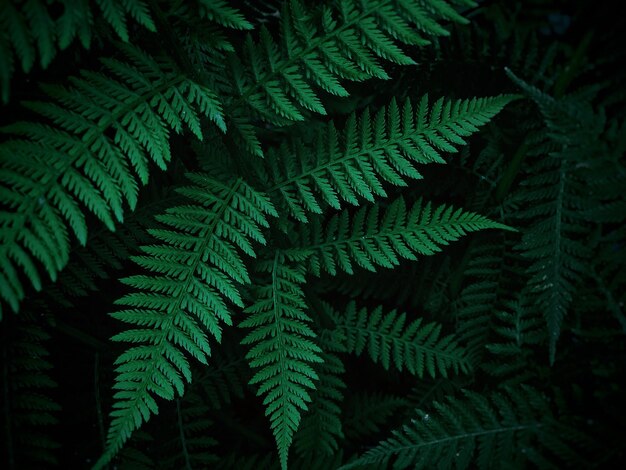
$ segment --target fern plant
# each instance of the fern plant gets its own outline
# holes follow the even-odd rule
[[[624,78],[624,33],[612,8],[588,1],[478,2],[467,0],[272,0],[236,2],[228,0],[3,1],[0,6],[0,85],[4,106],[0,119],[0,273],[2,468],[259,468],[263,469],[621,467],[624,460],[622,425],[626,266],[625,200],[626,100],[617,80]],[[582,21],[591,17],[603,21],[588,28]]]

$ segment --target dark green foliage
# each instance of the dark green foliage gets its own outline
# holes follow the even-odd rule
[[[0,169],[1,468],[245,469],[564,468],[623,468],[623,396],[626,320],[626,114],[624,32],[613,6],[587,0],[478,1],[464,0],[5,0],[0,3],[0,85],[2,95]]]
[[[8,101],[10,81],[17,60],[24,72],[29,72],[37,61],[42,68],[48,67],[58,50],[64,50],[78,37],[82,46],[86,48],[91,46],[94,17],[102,17],[122,41],[129,41],[128,19],[132,19],[151,31],[156,30],[147,2],[140,0],[98,0],[91,2],[84,0],[59,0],[44,2],[40,0],[31,0],[27,2],[8,0],[0,4],[0,24],[3,32],[0,38],[0,84],[3,102]],[[60,7],[63,11],[62,15],[56,18],[52,13],[53,9]]]
[[[349,408],[345,411],[344,425],[347,438],[355,438],[363,436],[374,435],[380,432],[393,415],[407,408],[409,403],[406,398],[390,395],[385,395],[378,393],[373,394],[355,394],[351,402],[348,403]]]
[[[57,388],[57,383],[50,376],[52,365],[49,358],[50,353],[47,348],[50,337],[40,326],[27,320],[22,320],[13,324],[10,332],[7,323],[3,325],[2,337],[3,427],[2,440],[7,464],[14,468],[38,467],[58,464],[55,451],[60,445],[56,439],[47,430],[58,423],[58,418],[61,408],[50,395],[51,389]]]
[[[219,460],[217,456],[211,452],[218,442],[209,435],[213,424],[207,417],[210,408],[203,404],[201,399],[192,393],[188,393],[184,400],[176,399],[176,410],[177,426],[173,429],[175,437],[163,446],[163,454],[169,456],[159,460],[158,468],[180,468],[207,467]]]
[[[343,436],[340,404],[343,400],[346,386],[342,377],[345,372],[345,368],[342,361],[337,355],[327,352],[322,357],[322,362],[318,367],[318,372],[319,381],[316,388],[316,394],[312,402],[308,407],[308,412],[304,417],[295,438],[295,452],[301,455],[304,460],[314,458],[316,453],[328,455],[334,455],[339,449],[339,443]]]
[[[360,464],[374,463],[385,466],[393,459],[392,468],[430,468],[433,461],[443,468],[467,468],[473,461],[478,468],[507,467],[518,468],[526,461],[544,466],[554,457],[576,463],[576,443],[570,431],[558,423],[552,413],[547,399],[530,387],[507,388],[487,396],[474,392],[464,391],[461,399],[451,398],[444,402],[433,402],[431,412],[417,410],[416,416],[410,423],[393,432],[393,437],[382,442],[354,462],[341,468],[358,468]]]

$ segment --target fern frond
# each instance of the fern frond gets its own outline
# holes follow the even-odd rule
[[[584,214],[596,197],[590,189],[587,174],[579,172],[578,164],[588,160],[588,155],[603,152],[602,141],[605,119],[602,113],[595,113],[588,98],[563,98],[558,100],[519,79],[509,71],[509,75],[539,107],[547,128],[547,132],[534,162],[528,166],[526,179],[522,183],[522,188],[515,197],[515,202],[523,206],[516,212],[516,217],[529,224],[523,235],[519,248],[532,264],[528,269],[529,283],[537,305],[545,317],[549,334],[549,349],[550,361],[554,362],[556,354],[556,344],[560,335],[562,323],[575,294],[577,284],[581,282],[591,253],[590,246],[584,239],[592,234]],[[545,148],[550,150],[545,156]]]
[[[93,4],[86,0],[61,0],[57,2],[30,0],[26,2],[13,0],[4,0],[0,5],[0,80],[0,86],[3,103],[8,101],[10,81],[15,67],[14,63],[17,59],[23,72],[29,72],[37,61],[44,70],[49,65],[59,50],[67,48],[78,35],[83,47],[89,49],[91,42],[94,19]],[[129,38],[127,22],[129,16],[150,31],[156,31],[147,3],[142,0],[98,0],[94,2],[98,5],[101,15],[123,42],[127,42]],[[55,14],[50,12],[55,7],[63,9],[60,17],[54,18]],[[53,8],[49,3],[57,3]]]
[[[0,189],[6,209],[0,212],[0,282],[9,286],[0,292],[1,297],[17,313],[26,288],[15,272],[23,273],[38,291],[41,287],[39,262],[53,281],[67,263],[69,254],[69,231],[73,233],[81,244],[85,244],[87,237],[86,208],[111,230],[115,230],[115,221],[123,221],[125,201],[132,211],[136,206],[138,194],[138,179],[144,185],[148,180],[149,160],[164,170],[171,157],[168,137],[172,130],[180,134],[184,125],[201,139],[199,114],[208,116],[223,127],[220,104],[212,91],[189,80],[166,57],[154,58],[130,46],[120,46],[129,61],[103,59],[102,64],[107,73],[83,72],[80,78],[71,78],[72,87],[51,86],[43,87],[52,100],[45,102],[28,102],[24,104],[41,117],[50,121],[51,125],[35,122],[18,122],[6,127],[4,131],[23,136],[21,140],[10,140],[0,145]]]
[[[302,224],[299,231],[298,248],[292,248],[285,251],[287,257],[299,260],[306,260],[307,271],[319,276],[323,270],[334,276],[340,270],[350,274],[354,274],[354,264],[369,271],[375,271],[377,266],[391,268],[398,265],[401,259],[416,260],[419,255],[427,256],[441,251],[441,245],[446,245],[471,232],[491,228],[508,229],[508,227],[490,220],[483,216],[444,205],[435,207],[418,199],[408,211],[403,198],[398,198],[387,207],[381,217],[379,204],[361,207],[350,220],[349,212],[345,210],[333,216],[324,227],[317,218],[308,224]]]
[[[456,373],[467,373],[470,369],[465,352],[452,335],[441,337],[441,325],[433,323],[423,324],[423,319],[419,318],[407,324],[406,313],[399,314],[394,310],[385,314],[380,306],[369,312],[367,308],[357,309],[355,302],[350,302],[346,308],[346,312],[341,314],[334,312],[333,318],[340,333],[345,339],[343,344],[346,352],[361,355],[366,349],[373,363],[380,363],[387,371],[393,364],[399,372],[405,369],[410,373],[422,378],[426,371],[432,378],[437,375],[448,376],[448,370],[452,369]]]
[[[235,100],[237,111],[232,113],[235,134],[243,147],[256,154],[263,155],[253,129],[245,117],[251,111],[266,121],[279,124],[303,120],[305,112],[326,113],[317,88],[336,96],[348,96],[348,91],[341,85],[341,80],[361,81],[372,78],[390,78],[380,63],[381,59],[404,65],[416,63],[396,44],[423,45],[428,43],[426,37],[449,34],[439,21],[467,22],[450,5],[447,0],[429,0],[425,2],[413,0],[383,0],[341,1],[332,7],[324,6],[309,12],[298,0],[285,1],[281,14],[281,41],[276,41],[264,27],[257,42],[248,37],[242,54],[232,54],[230,58],[228,82],[235,83],[239,93]]]
[[[462,398],[449,398],[444,402],[435,402],[431,412],[417,411],[417,417],[408,424],[394,431],[393,436],[374,447],[352,464],[342,467],[346,469],[368,464],[386,466],[393,462],[389,468],[399,469],[408,468],[430,468],[435,461],[442,468],[467,468],[470,464],[477,468],[491,468],[496,467],[519,468],[525,464],[541,462],[547,464],[552,460],[564,459],[576,463],[577,453],[568,440],[567,428],[559,424],[551,409],[548,400],[540,392],[528,387],[516,387],[485,395],[465,390]]]
[[[516,97],[511,95],[461,100],[451,100],[440,98],[430,105],[428,96],[424,95],[415,108],[409,99],[400,107],[394,99],[387,107],[382,107],[371,119],[369,109],[357,116],[353,113],[340,133],[331,121],[316,137],[314,146],[308,146],[296,140],[269,151],[265,162],[270,194],[297,220],[307,222],[307,212],[322,213],[322,204],[338,209],[343,201],[357,206],[362,199],[373,202],[375,197],[386,196],[383,182],[398,186],[407,186],[407,180],[422,178],[415,164],[444,163],[442,152],[455,152],[466,143],[465,139],[477,131]]]
[[[306,306],[300,285],[305,281],[302,269],[288,266],[279,251],[272,260],[257,263],[257,270],[268,273],[271,279],[267,284],[259,286],[255,297],[257,301],[245,311],[249,316],[238,326],[253,329],[241,342],[252,346],[247,356],[251,367],[258,370],[249,384],[259,384],[258,395],[263,395],[266,414],[270,419],[277,445],[282,469],[286,470],[288,453],[294,435],[300,424],[302,413],[308,409],[308,404],[311,400],[311,390],[315,390],[318,377],[313,365],[322,361],[320,357],[321,350],[314,342],[315,334],[309,325],[310,319],[304,310]]]
[[[194,186],[182,187],[179,191],[190,200],[190,204],[172,208],[156,219],[169,228],[149,231],[161,244],[142,246],[143,255],[132,258],[147,274],[127,277],[122,281],[137,290],[115,302],[128,308],[111,315],[133,328],[116,335],[113,340],[135,344],[116,360],[115,404],[107,441],[107,450],[97,464],[101,467],[111,459],[135,430],[153,414],[159,412],[155,397],[171,400],[183,393],[185,381],[191,382],[191,371],[187,354],[206,364],[211,351],[208,335],[220,342],[222,323],[233,324],[227,303],[244,306],[236,284],[250,282],[249,275],[239,253],[254,256],[253,243],[266,243],[260,228],[268,226],[267,215],[277,215],[268,200],[241,180],[214,179],[212,175],[196,174],[188,175]]]
[[[49,392],[58,386],[50,376],[52,365],[48,358],[50,354],[46,344],[51,337],[39,326],[21,319],[10,329],[7,321],[2,326],[2,378],[3,424],[1,434],[4,460],[9,468],[39,468],[53,466],[58,463],[54,450],[60,447],[55,438],[48,432],[58,421],[57,414],[62,408],[49,396]]]
[[[340,406],[343,400],[346,385],[341,377],[345,372],[345,368],[340,358],[335,354],[325,351],[321,356],[323,362],[318,366],[317,370],[319,381],[307,414],[303,417],[302,422],[294,439],[294,447],[297,454],[305,461],[315,460],[321,455],[334,455],[340,450],[339,441],[344,438],[342,422],[340,418],[341,412]]]

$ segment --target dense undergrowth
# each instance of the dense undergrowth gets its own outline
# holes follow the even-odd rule
[[[0,155],[0,307],[2,338],[2,468],[347,468],[616,468],[624,459],[622,427],[626,280],[626,107],[623,27],[611,5],[586,1],[358,0],[292,1],[166,0],[0,1],[0,85],[2,100]]]

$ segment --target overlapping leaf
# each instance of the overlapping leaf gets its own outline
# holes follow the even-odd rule
[[[166,57],[154,58],[131,46],[121,46],[128,60],[102,59],[103,73],[83,71],[80,77],[71,78],[71,87],[53,86],[43,87],[52,100],[24,103],[43,119],[37,122],[16,122],[3,130],[24,138],[5,141],[0,147],[0,193],[3,203],[0,220],[0,296],[14,311],[18,310],[26,288],[19,274],[23,274],[37,290],[41,288],[41,266],[54,281],[67,262],[70,249],[69,234],[73,233],[81,244],[85,244],[87,237],[86,211],[91,212],[111,230],[115,230],[115,221],[123,222],[126,202],[132,211],[137,203],[139,182],[146,184],[151,161],[164,170],[171,157],[168,135],[172,130],[179,133],[186,127],[201,139],[200,115],[207,116],[223,129],[224,124],[219,101],[212,91],[189,80]]]
[[[268,152],[266,167],[269,192],[296,220],[307,221],[307,213],[321,213],[325,205],[339,209],[343,201],[358,206],[362,200],[373,202],[376,197],[386,197],[384,183],[407,187],[407,180],[423,178],[415,164],[444,163],[443,152],[456,152],[479,127],[487,123],[515,97],[511,95],[461,100],[438,99],[431,106],[428,96],[424,95],[415,107],[408,99],[400,108],[394,99],[387,107],[381,108],[372,119],[368,110],[357,116],[352,114],[340,133],[331,121],[316,137],[314,145],[306,145],[296,140]]]
[[[115,401],[107,442],[107,450],[98,463],[99,467],[105,465],[119,450],[137,428],[158,410],[156,398],[171,400],[183,394],[185,382],[191,381],[190,356],[205,364],[211,353],[210,338],[221,341],[222,324],[231,325],[232,321],[228,303],[244,306],[237,285],[251,282],[240,253],[254,257],[253,243],[266,243],[261,228],[268,226],[267,216],[276,214],[268,200],[240,179],[227,181],[225,177],[214,179],[215,175],[189,174],[193,185],[181,188],[180,192],[190,200],[190,204],[169,209],[166,213],[156,217],[167,229],[154,229],[150,232],[161,243],[142,247],[143,255],[132,258],[147,273],[123,279],[124,283],[134,288],[135,292],[125,295],[116,303],[128,307],[111,315],[131,327],[112,338],[132,345],[116,361]]]

